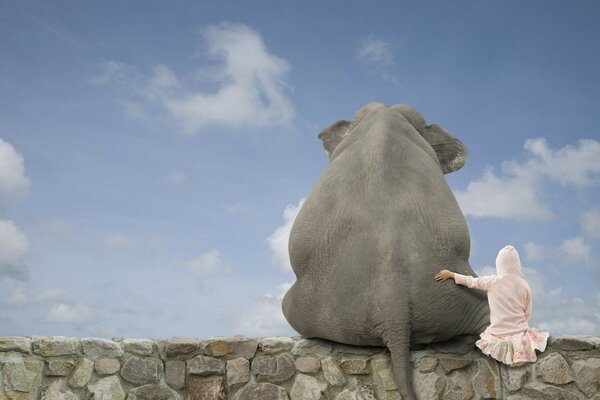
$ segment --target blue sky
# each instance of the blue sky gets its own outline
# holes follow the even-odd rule
[[[463,169],[445,176],[467,218],[472,244],[470,263],[478,274],[494,273],[496,252],[509,242],[517,248],[535,299],[531,325],[555,334],[600,334],[600,137],[597,107],[600,102],[600,8],[596,2],[517,1],[395,2],[150,2],[0,1],[0,335],[60,335],[108,337],[148,337],[234,335],[296,335],[280,313],[281,296],[294,280],[286,252],[288,231],[302,202],[328,163],[317,134],[338,119],[348,119],[370,101],[411,104],[431,123],[439,123],[466,144],[470,155]]]

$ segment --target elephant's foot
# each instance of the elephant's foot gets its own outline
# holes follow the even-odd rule
[[[408,322],[399,329],[397,325],[387,327],[382,336],[384,342],[390,351],[392,367],[395,381],[403,400],[416,400],[416,396],[412,384],[412,369],[410,361],[410,327]]]

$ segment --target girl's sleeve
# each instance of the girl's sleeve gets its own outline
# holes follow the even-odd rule
[[[527,294],[525,302],[525,319],[527,322],[530,318],[532,309],[532,298],[530,290],[527,290]]]
[[[497,277],[496,275],[488,275],[477,277],[473,277],[468,275],[464,275],[456,273],[454,273],[454,278],[456,283],[471,288],[476,288],[481,290],[488,291],[492,286],[495,282]]]

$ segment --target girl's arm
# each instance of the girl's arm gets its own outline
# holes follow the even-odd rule
[[[478,277],[473,277],[468,275],[464,275],[453,272],[446,270],[442,270],[436,274],[435,279],[439,281],[443,281],[447,279],[452,279],[458,284],[471,288],[475,288],[486,291],[495,283],[496,279],[496,275],[490,275]]]

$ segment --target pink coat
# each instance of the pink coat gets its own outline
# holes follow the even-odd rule
[[[532,307],[532,299],[531,290],[523,275],[518,254],[513,246],[508,245],[501,249],[496,260],[496,266],[497,274],[475,277],[454,273],[456,283],[472,288],[480,289],[487,292],[490,311],[490,321],[489,332],[495,336],[506,336],[524,331],[529,328],[528,321],[531,315]]]

